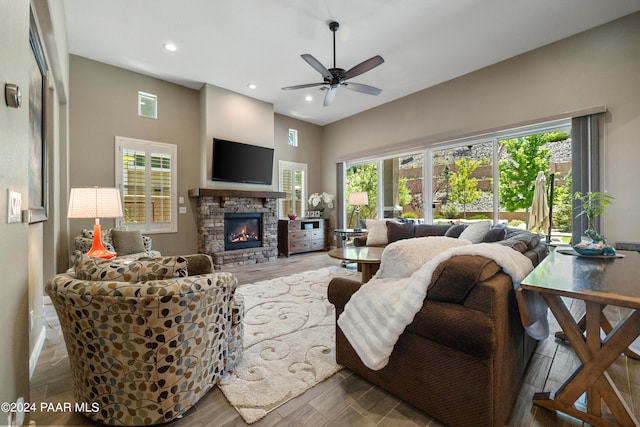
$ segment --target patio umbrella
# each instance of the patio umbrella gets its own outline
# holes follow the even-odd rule
[[[536,230],[539,232],[545,232],[550,226],[549,212],[546,189],[546,177],[544,171],[539,171],[536,178],[535,183],[533,200],[531,208],[531,213],[529,221],[529,230]]]

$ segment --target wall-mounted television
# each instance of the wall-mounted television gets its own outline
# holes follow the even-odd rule
[[[212,171],[212,180],[219,181],[271,185],[272,181],[274,150],[273,148],[264,147],[220,139],[214,137],[213,142]]]

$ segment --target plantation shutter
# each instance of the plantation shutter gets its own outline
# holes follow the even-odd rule
[[[177,231],[176,205],[174,201],[177,182],[175,167],[177,163],[175,145],[116,137],[116,184],[121,190],[123,201],[123,217],[120,223],[130,229],[148,232],[168,232]]]
[[[285,192],[285,198],[280,199],[280,216],[285,218],[288,214],[292,213],[298,216],[304,216],[305,214],[307,188],[306,177],[307,165],[285,161],[279,161],[279,168],[280,177],[279,184],[280,191]]]
[[[293,170],[286,169],[282,171],[281,181],[282,191],[285,192],[285,197],[282,201],[282,216],[286,216],[290,213],[294,213],[293,194],[294,187],[293,180]]]

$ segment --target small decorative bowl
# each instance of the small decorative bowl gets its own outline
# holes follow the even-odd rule
[[[293,214],[288,214],[288,218],[291,220],[295,220],[297,217],[297,215]]]
[[[596,248],[587,248],[581,247],[577,245],[574,245],[573,248],[578,254],[587,256],[591,256],[602,255],[603,251],[602,247],[598,249]]]

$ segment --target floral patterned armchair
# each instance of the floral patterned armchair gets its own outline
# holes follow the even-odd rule
[[[188,410],[216,384],[223,373],[233,370],[242,356],[242,334],[243,300],[235,292],[237,280],[231,273],[214,272],[211,258],[207,255],[194,255],[130,261],[106,260],[88,257],[77,251],[73,254],[74,271],[52,277],[45,286],[59,317],[70,361],[76,401],[96,403],[100,408],[88,407],[84,415],[94,420],[111,425],[149,425],[169,422]]]

